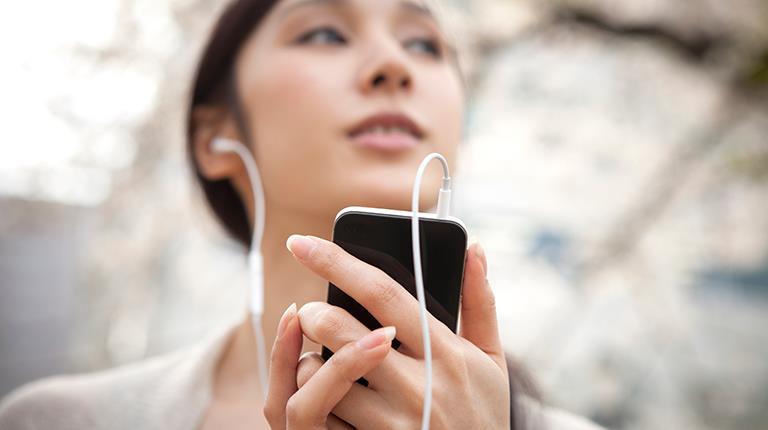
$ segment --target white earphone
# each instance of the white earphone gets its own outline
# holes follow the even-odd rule
[[[261,318],[264,310],[263,261],[261,250],[265,220],[265,201],[263,188],[259,171],[253,155],[244,144],[236,140],[216,136],[211,143],[211,150],[218,153],[232,152],[238,155],[244,164],[250,182],[254,204],[254,224],[248,257],[249,275],[249,308],[257,346],[259,375],[262,385],[263,394],[265,399],[268,391],[268,376],[265,345]]]
[[[257,346],[259,365],[259,376],[262,382],[263,395],[265,400],[268,392],[268,377],[265,345],[261,319],[263,314],[264,300],[263,261],[261,250],[265,219],[265,200],[260,174],[254,157],[244,144],[235,140],[216,136],[211,145],[211,150],[220,153],[231,152],[237,154],[244,163],[251,185],[255,207],[253,232],[249,254],[250,310]],[[412,195],[412,240],[414,264],[414,272],[425,356],[425,374],[424,403],[422,419],[422,430],[429,430],[432,394],[432,360],[430,334],[428,328],[420,249],[419,218],[419,194],[423,175],[430,161],[437,159],[441,162],[444,173],[437,206],[437,216],[443,218],[449,216],[452,185],[447,161],[441,154],[433,153],[425,157],[417,170]]]
[[[419,309],[425,365],[425,376],[424,399],[421,430],[428,430],[430,425],[432,394],[432,359],[431,340],[428,325],[422,268],[420,235],[419,210],[420,191],[423,175],[429,163],[435,159],[439,160],[443,169],[443,175],[441,187],[438,195],[437,210],[437,218],[447,218],[450,214],[452,186],[448,163],[444,156],[438,153],[431,153],[423,159],[417,170],[412,193],[412,223],[411,227],[414,274]]]

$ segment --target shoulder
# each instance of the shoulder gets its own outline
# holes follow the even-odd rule
[[[90,410],[94,406],[91,400],[96,390],[79,377],[54,377],[34,382],[21,387],[10,394],[0,403],[0,427],[4,430],[56,428],[86,428],[95,426],[94,417]]]
[[[524,421],[532,428],[540,428],[548,430],[604,430],[603,428],[585,418],[563,410],[546,406],[535,400],[528,397],[521,397],[518,401],[524,414]]]
[[[181,358],[178,353],[104,371],[78,375],[57,376],[36,381],[19,388],[7,396],[0,404],[0,429],[85,428],[111,427],[110,421],[116,417],[130,416],[130,411],[142,408],[142,399],[148,397],[152,390],[151,386],[162,382],[168,372]]]
[[[223,339],[217,339],[213,342],[205,342],[164,355],[108,370],[84,374],[51,377],[22,386],[11,393],[0,402],[0,430],[24,430],[57,428],[61,430],[91,428],[129,429],[142,428],[192,428],[209,400],[210,376]],[[169,411],[184,411],[183,415]]]

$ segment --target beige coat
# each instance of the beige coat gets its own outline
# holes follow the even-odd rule
[[[165,355],[109,370],[81,375],[52,377],[25,385],[13,392],[0,403],[0,430],[25,430],[48,429],[71,430],[98,429],[152,430],[193,429],[198,427],[211,400],[212,375],[218,358],[234,331],[234,326],[224,332],[196,345]],[[600,430],[597,426],[566,412],[542,407],[530,399],[522,399],[523,405],[527,416],[539,424],[534,427],[551,430]]]

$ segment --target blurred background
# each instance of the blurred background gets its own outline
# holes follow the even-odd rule
[[[443,2],[450,32],[463,48],[470,89],[466,142],[461,153],[456,210],[487,249],[491,282],[497,294],[505,347],[528,366],[548,403],[585,415],[612,429],[764,429],[768,427],[768,0],[457,0]],[[245,307],[245,257],[212,220],[186,166],[182,139],[184,106],[197,55],[223,1],[183,0],[36,0],[3,5],[0,17],[2,59],[0,166],[0,396],[31,380],[56,373],[91,371],[134,361],[184,346],[240,318]]]

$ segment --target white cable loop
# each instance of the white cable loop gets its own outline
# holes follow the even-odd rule
[[[428,163],[437,158],[441,162],[444,174],[438,201],[438,217],[448,217],[450,205],[451,182],[447,160],[440,153],[430,153],[421,163],[416,174],[412,196],[412,234],[413,256],[414,274],[419,305],[419,312],[422,334],[425,362],[425,376],[424,401],[421,430],[428,430],[430,425],[432,394],[432,359],[431,342],[427,317],[426,304],[423,281],[420,240],[419,217],[419,211],[420,189],[423,175]]]
[[[263,314],[264,301],[263,274],[263,260],[261,252],[261,246],[263,238],[265,221],[265,198],[259,170],[253,156],[244,144],[236,140],[219,137],[215,137],[212,146],[214,150],[224,152],[233,152],[239,156],[245,166],[247,175],[249,179],[253,195],[254,207],[254,225],[248,258],[250,299],[249,308],[251,315],[251,322],[253,327],[257,350],[258,368],[260,380],[265,400],[268,392],[268,376],[265,344],[261,318]]]
[[[268,379],[266,353],[261,318],[263,314],[263,261],[261,251],[265,220],[264,209],[265,205],[263,188],[258,168],[250,151],[240,141],[218,137],[213,141],[213,149],[217,151],[230,151],[236,153],[243,161],[251,186],[255,205],[254,226],[249,254],[250,302],[251,317],[256,342],[259,365],[259,375],[265,399],[268,392]],[[430,335],[428,325],[423,279],[420,246],[419,210],[420,190],[423,174],[430,161],[437,159],[441,162],[444,174],[438,200],[437,211],[438,217],[443,218],[448,217],[450,209],[451,182],[447,160],[440,154],[432,152],[421,163],[416,174],[412,197],[412,237],[414,272],[419,309],[425,359],[425,375],[424,404],[421,430],[429,430],[432,395],[432,359]]]

